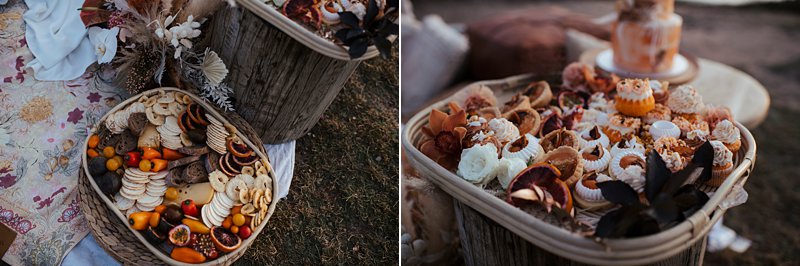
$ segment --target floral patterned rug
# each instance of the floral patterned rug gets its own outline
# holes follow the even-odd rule
[[[25,40],[25,26],[21,16],[26,9],[22,0],[13,0],[0,7],[0,221],[17,232],[17,238],[2,259],[11,265],[58,265],[68,251],[90,232],[79,209],[77,187],[81,147],[86,137],[87,129],[108,110],[128,96],[122,89],[108,87],[91,76],[86,76],[67,82],[42,82],[34,79],[32,73],[23,66],[33,58]]]

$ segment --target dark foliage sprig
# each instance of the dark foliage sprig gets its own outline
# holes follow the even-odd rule
[[[673,174],[669,170],[661,157],[655,150],[648,153],[645,190],[645,196],[649,205],[642,203],[637,192],[627,184],[618,180],[603,182],[597,184],[605,198],[613,203],[621,205],[620,208],[607,213],[599,220],[595,232],[595,236],[612,238],[623,237],[634,237],[655,234],[680,223],[700,209],[709,199],[707,195],[692,184],[683,184],[692,177],[697,177],[696,183],[704,183],[711,178],[711,172],[714,155],[714,150],[710,143],[706,141],[695,153],[691,162],[682,170]]]
[[[367,12],[362,21],[357,16],[349,11],[339,13],[342,23],[349,27],[337,31],[334,36],[345,45],[349,47],[348,53],[352,59],[358,58],[364,55],[370,45],[375,45],[383,58],[388,59],[391,54],[391,43],[388,38],[393,35],[398,35],[400,26],[392,21],[396,16],[398,12],[398,0],[390,0],[386,2],[383,15],[379,17],[380,8],[375,0],[370,0],[367,8]]]

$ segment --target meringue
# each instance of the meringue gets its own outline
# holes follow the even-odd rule
[[[609,165],[611,176],[619,179],[619,175],[623,173],[625,169],[641,164],[643,167],[645,163],[645,158],[643,154],[636,151],[628,150],[615,155],[614,155]],[[634,158],[630,158],[629,156],[635,156]],[[626,164],[624,168],[622,164]],[[624,158],[627,161],[623,161]],[[632,159],[635,161],[630,161]]]
[[[511,142],[509,142],[503,147],[502,154],[503,158],[515,159],[519,159],[525,162],[535,161],[543,155],[544,151],[537,138],[530,134],[526,134],[523,136],[521,136]],[[525,147],[520,148],[523,144]]]
[[[593,171],[598,172],[602,171],[606,169],[611,159],[610,152],[600,145],[583,148],[580,152],[585,172]]]
[[[582,148],[593,147],[599,144],[604,148],[610,147],[609,141],[610,143],[609,139],[602,131],[599,127],[596,126],[591,128],[586,129],[581,132],[579,137],[580,147]]]
[[[612,146],[611,150],[610,150],[612,157],[616,157],[617,155],[627,151],[632,151],[640,154],[643,156],[645,152],[645,148],[642,144],[638,142],[636,137],[632,137],[628,140],[624,139]]]

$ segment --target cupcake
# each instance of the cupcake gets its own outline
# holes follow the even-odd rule
[[[619,113],[615,113],[610,116],[608,125],[604,128],[604,132],[608,137],[611,143],[615,143],[618,142],[625,137],[631,135],[635,135],[641,127],[641,121],[639,118],[631,117],[627,117]]]
[[[688,146],[694,150],[696,150],[707,141],[709,133],[699,130],[693,130],[691,131],[686,133],[686,137],[685,141]]]
[[[670,94],[668,88],[669,82],[665,81],[649,80],[650,86],[653,91],[653,95],[656,103],[659,104],[666,104]]]
[[[625,151],[618,154],[614,155],[609,165],[609,172],[612,177],[617,177],[619,180],[619,175],[621,175],[626,168],[633,166],[637,166],[644,169],[645,165],[645,158],[643,154],[635,151]]]
[[[609,151],[599,144],[584,148],[580,151],[581,155],[581,158],[585,172],[593,171],[600,172],[604,171],[607,167],[611,159],[611,156]]]
[[[520,136],[518,128],[511,122],[504,118],[493,118],[488,122],[488,126],[493,132],[494,137],[496,138],[503,144],[507,143],[516,139]]]
[[[642,117],[642,121],[646,124],[651,124],[655,122],[655,121],[664,120],[668,121],[672,120],[672,115],[671,110],[664,105],[657,102],[654,109],[650,111]]]
[[[713,131],[716,125],[721,121],[726,120],[733,121],[732,115],[730,109],[726,107],[720,107],[712,105],[707,105],[703,118],[709,125],[711,130]]]
[[[712,172],[712,178],[705,183],[711,186],[720,186],[724,182],[727,177],[734,169],[733,164],[733,154],[722,142],[718,141],[712,141],[710,142],[714,150],[714,156]]]
[[[597,183],[609,181],[613,179],[605,174],[593,172],[588,172],[576,184],[574,198],[576,205],[586,210],[603,210],[614,206],[614,204],[605,199],[602,194],[601,190],[597,187]]]
[[[645,148],[641,141],[635,136],[630,136],[622,140],[613,145],[610,151],[612,156],[612,158],[621,153],[627,151],[631,151],[636,152],[644,156],[645,152]]]
[[[599,127],[595,126],[590,128],[582,130],[579,136],[580,147],[583,148],[591,147],[595,146],[599,144],[604,148],[608,148],[610,146],[610,142],[607,136],[601,131]]]
[[[695,89],[688,85],[680,86],[670,93],[669,99],[667,101],[667,106],[675,113],[679,115],[690,116],[695,116],[702,113],[704,106],[702,98]]]
[[[500,158],[499,165],[497,171],[497,178],[503,189],[507,189],[510,183],[516,176],[518,174],[527,167],[526,162],[520,159],[514,158]]]
[[[626,79],[619,82],[616,87],[617,93],[615,100],[616,102],[615,106],[616,110],[623,114],[628,116],[641,117],[651,110],[655,108],[655,100],[653,96],[653,92],[647,79],[643,80],[639,79]]]
[[[674,123],[667,121],[661,120],[653,123],[649,128],[649,132],[652,137],[654,141],[659,139],[663,137],[667,137],[678,138],[681,136],[681,130]]]
[[[520,136],[515,140],[506,144],[503,148],[502,153],[502,158],[510,158],[519,159],[525,162],[537,161],[544,153],[542,146],[539,144],[539,140],[531,134],[525,134],[524,136]]]
[[[689,162],[693,154],[693,150],[682,140],[672,137],[663,137],[655,141],[653,149],[659,154],[671,172],[675,173],[683,169]]]
[[[687,133],[694,130],[699,130],[706,133],[710,133],[709,126],[704,120],[697,119],[695,120],[690,120],[685,116],[677,116],[673,118],[672,123],[676,125],[680,128],[682,136],[686,136]]]
[[[711,135],[711,139],[721,141],[730,151],[734,153],[738,152],[741,147],[741,138],[739,129],[729,120],[723,120],[716,124],[715,128]]]

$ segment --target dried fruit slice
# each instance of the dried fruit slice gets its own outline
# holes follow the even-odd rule
[[[231,252],[237,249],[241,244],[241,238],[235,234],[228,230],[222,227],[215,227],[217,226],[211,228],[211,232],[210,234],[212,241],[217,249],[221,251],[226,253]]]
[[[527,168],[521,172],[513,179],[508,188],[507,193],[507,201],[511,204],[518,207],[526,206],[535,203],[542,204],[549,208],[554,205],[565,210],[570,214],[572,210],[572,198],[569,188],[566,183],[560,180],[561,172],[553,165],[546,163],[537,163]]]
[[[247,158],[253,156],[253,151],[245,144],[241,140],[237,138],[229,138],[227,141],[227,148],[230,153],[237,157],[243,158]],[[254,158],[257,159],[259,158]]]
[[[238,164],[244,166],[248,166],[253,164],[260,159],[259,158],[259,157],[255,155],[250,155],[252,156],[244,157],[240,157],[236,156],[234,157],[234,161]]]
[[[577,106],[584,106],[585,100],[581,95],[576,92],[567,90],[563,90],[558,93],[558,103],[562,110],[572,109]]]

